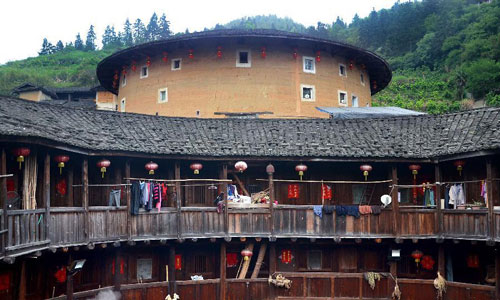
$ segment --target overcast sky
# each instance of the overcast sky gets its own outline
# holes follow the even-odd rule
[[[183,32],[188,28],[190,32],[202,30],[206,27],[211,28],[218,23],[223,24],[235,19],[247,16],[275,14],[279,17],[288,17],[306,26],[315,25],[319,21],[326,23],[332,23],[339,15],[345,22],[350,22],[356,12],[361,17],[367,16],[373,8],[378,9],[391,7],[395,0],[325,0],[307,1],[285,0],[254,0],[250,1],[232,0],[186,0],[182,1],[122,0],[118,1],[106,0],[46,0],[1,0],[0,9],[2,13],[0,20],[0,64],[10,61],[37,55],[44,37],[54,44],[59,40],[65,42],[74,41],[76,35],[79,31],[84,41],[90,24],[95,26],[99,41],[107,25],[114,25],[116,29],[122,30],[124,21],[129,18],[132,24],[137,17],[147,24],[153,12],[160,15],[164,12],[171,23],[171,29],[175,32]]]

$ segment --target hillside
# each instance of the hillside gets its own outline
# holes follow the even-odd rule
[[[393,81],[385,90],[374,96],[374,105],[392,105],[434,113],[439,113],[469,108],[475,100],[484,99],[490,105],[500,105],[500,0],[487,1],[481,0],[425,0],[413,2],[396,3],[389,9],[374,11],[366,18],[355,17],[349,25],[337,18],[330,24],[319,23],[314,27],[306,27],[288,18],[279,18],[273,15],[242,18],[223,25],[216,25],[214,29],[227,28],[269,28],[307,34],[350,43],[373,51],[387,59],[394,71]],[[15,86],[27,81],[48,86],[75,86],[96,84],[95,67],[98,61],[120,48],[151,40],[163,38],[169,35],[168,21],[163,17],[159,21],[154,14],[146,27],[139,19],[132,25],[127,21],[122,32],[115,33],[114,28],[108,28],[103,40],[105,50],[95,50],[83,51],[83,41],[75,41],[75,46],[80,45],[81,51],[70,45],[54,53],[9,63],[0,67],[0,94],[7,94]]]

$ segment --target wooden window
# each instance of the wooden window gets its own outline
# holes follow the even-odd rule
[[[339,64],[339,75],[342,76],[347,76],[346,67],[344,64]]]
[[[320,250],[309,250],[307,253],[307,269],[310,270],[321,270],[322,268],[322,251]]]
[[[197,274],[205,273],[208,272],[207,256],[203,255],[195,255],[194,258],[194,272]]]
[[[168,102],[168,90],[167,88],[163,88],[158,90],[158,103],[164,103]]]
[[[172,71],[181,70],[182,63],[182,59],[180,58],[176,58],[178,59],[173,59],[171,65],[171,69]]]
[[[360,82],[364,87],[365,83],[364,75],[362,72],[360,75]]]
[[[140,281],[145,280],[152,279],[152,259],[150,258],[140,258],[142,259],[137,259],[137,280]]]
[[[338,96],[339,106],[347,106],[348,104],[347,96],[347,92],[345,91],[338,91]]]
[[[359,99],[356,95],[352,95],[352,107],[359,107]]]
[[[315,87],[311,85],[301,85],[301,100],[304,101],[315,101]]]
[[[148,66],[144,66],[141,68],[140,77],[141,79],[149,77],[148,76]]]
[[[303,72],[307,73],[311,73],[314,74],[315,72],[315,61],[313,57],[305,57],[304,55],[303,60]]]
[[[236,67],[251,67],[251,54],[250,50],[239,50],[237,51],[236,60]]]

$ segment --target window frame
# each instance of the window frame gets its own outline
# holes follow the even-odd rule
[[[359,107],[359,97],[355,94],[351,94],[351,107]],[[354,98],[356,98],[357,104],[357,106],[354,106]]]
[[[162,88],[158,89],[158,95],[157,100],[159,104],[167,103],[168,101],[168,88],[166,87],[164,88]],[[165,92],[165,100],[162,100],[161,97],[162,92]]]
[[[308,271],[318,271],[323,269],[323,251],[321,250],[308,250],[307,253],[307,258],[306,267]],[[315,254],[315,255],[319,255],[320,260],[319,261],[319,267],[317,268],[312,268],[310,265],[310,256]]]
[[[339,106],[348,106],[348,95],[347,91],[338,90],[338,100]],[[341,101],[341,94],[345,94],[345,103],[344,105]]]
[[[316,72],[315,64],[315,60],[314,57],[303,56],[303,72],[306,73],[315,74]],[[306,60],[311,60],[312,62],[312,70],[307,70],[306,67]]]
[[[122,74],[121,83],[121,87],[125,87],[127,84],[127,76],[126,74]]]
[[[339,76],[347,77],[347,69],[345,64],[339,63]],[[342,67],[344,71],[344,73],[342,73],[342,72]]]
[[[251,66],[252,61],[251,56],[251,50],[247,49],[240,49],[236,50],[236,67],[245,68],[250,68]],[[240,53],[243,52],[247,52],[248,54],[247,59],[248,57],[248,62],[246,63],[240,63]]]
[[[171,66],[171,71],[178,71],[182,69],[182,58],[174,58],[176,59],[172,59]],[[179,68],[175,68],[175,62],[178,61],[179,63]]]
[[[126,97],[125,97],[121,99],[120,102],[120,112],[126,112]]]
[[[140,72],[140,79],[143,79],[148,77],[149,73],[149,67],[146,65],[145,65],[141,67]],[[145,69],[146,71],[146,75],[143,75],[143,70]]]
[[[300,87],[300,93],[301,101],[308,102],[315,102],[316,100],[316,95],[315,86],[313,85],[301,84]],[[311,90],[311,94],[312,94],[311,98],[304,98],[304,88],[312,89]]]
[[[361,85],[365,86],[365,80],[364,76],[365,77],[362,71],[360,74],[360,81]]]

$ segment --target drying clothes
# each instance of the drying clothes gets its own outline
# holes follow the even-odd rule
[[[323,206],[321,205],[314,205],[313,208],[314,214],[319,217],[322,218],[322,212]]]
[[[224,200],[223,197],[224,197],[224,193],[221,193],[215,198],[214,203],[216,205],[220,202]]]
[[[137,182],[133,182],[131,188],[131,202],[130,211],[131,215],[138,215],[139,213],[139,209],[141,202],[141,185]]]
[[[145,210],[148,211],[152,210],[153,204],[153,184],[151,183],[147,183],[148,197],[148,199],[145,206]]]
[[[365,205],[360,205],[359,208],[359,212],[362,216],[363,215],[371,214],[372,212],[371,206]]]
[[[373,205],[375,206],[371,206],[371,210],[373,215],[380,215],[381,213],[382,207],[378,205]]]
[[[167,201],[167,196],[168,198],[167,194],[168,188],[167,184],[163,183],[161,185],[162,194],[161,192],[162,201],[163,200]]]
[[[487,189],[487,183],[484,181],[482,181],[481,184],[481,195],[484,199],[486,206],[487,208],[488,206]]]
[[[223,212],[224,210],[225,205],[224,201],[219,201],[217,204],[217,213],[219,213],[219,214]]]
[[[465,197],[464,190],[462,186],[462,184],[456,184],[452,186],[451,185],[449,192],[449,196],[450,198],[449,203],[455,207],[459,205],[464,205],[465,203]]]
[[[324,205],[322,209],[323,213],[326,214],[333,214],[333,213],[335,210],[335,206],[333,205]]]
[[[335,208],[337,216],[355,216],[353,217],[359,218],[360,216],[359,207],[357,206],[336,206]]]
[[[450,188],[446,187],[444,197],[445,195],[445,209],[449,209],[450,207],[450,206],[449,199],[450,201],[449,193],[449,189]]]
[[[152,190],[153,205],[160,211],[161,207],[161,186],[158,184],[152,184],[153,187]]]
[[[149,198],[148,183],[144,182],[140,182],[141,196],[141,205],[144,206],[147,204]]]
[[[424,205],[427,206],[434,206],[435,204],[434,196],[434,192],[432,189],[426,188],[424,194]]]
[[[109,202],[108,206],[113,206],[113,201],[116,205],[116,207],[120,207],[121,191],[122,190],[111,190],[110,194],[109,195]]]

